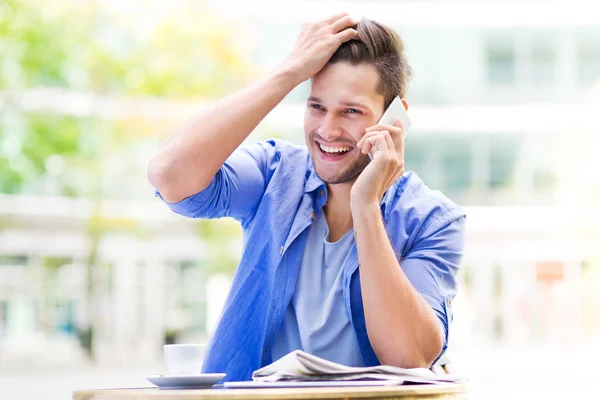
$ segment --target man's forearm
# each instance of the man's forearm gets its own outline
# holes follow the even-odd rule
[[[353,220],[360,266],[360,276],[365,317],[369,339],[377,356],[382,363],[408,368],[417,367],[429,367],[442,350],[443,338],[439,322],[435,313],[412,285],[402,270],[388,238],[381,216],[378,203],[353,209]]]
[[[150,162],[148,169],[148,178],[152,185],[160,191],[163,198],[169,202],[175,202],[183,199],[206,188],[216,173],[226,160],[240,145],[273,108],[278,105],[287,94],[300,83],[296,75],[290,70],[278,69],[267,77],[255,82],[247,87],[222,99],[193,117],[171,135],[157,155]]]

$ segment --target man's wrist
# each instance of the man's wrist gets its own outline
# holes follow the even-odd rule
[[[285,64],[281,64],[283,65],[278,66],[273,73],[274,78],[281,81],[285,85],[291,87],[292,90],[303,82],[300,71],[296,68]]]
[[[370,218],[379,215],[380,213],[379,203],[375,200],[371,200],[351,199],[351,210],[354,221],[361,218]]]

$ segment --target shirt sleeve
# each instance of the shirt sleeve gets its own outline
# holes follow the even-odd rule
[[[451,303],[456,293],[457,283],[456,279],[463,253],[464,243],[465,222],[466,218],[463,212],[459,208],[448,211],[438,218],[426,220],[421,229],[419,239],[400,263],[402,269],[414,287],[422,296],[435,312],[440,322],[444,340],[442,351],[436,359],[434,363],[443,355],[447,348],[448,343],[449,327],[452,321],[452,312]]]
[[[279,157],[275,141],[268,141],[259,143],[244,149],[237,149],[226,161],[216,174],[207,188],[187,198],[175,203],[164,202],[176,213],[191,218],[210,218],[231,217],[241,221],[244,225],[249,223],[255,214]],[[155,195],[162,199],[160,193],[156,190]]]

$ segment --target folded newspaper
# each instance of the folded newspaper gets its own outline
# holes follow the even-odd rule
[[[256,381],[268,382],[285,381],[313,381],[334,380],[338,381],[379,380],[395,381],[399,384],[404,383],[444,383],[461,381],[465,378],[454,375],[437,375],[428,369],[422,368],[407,369],[386,365],[367,367],[349,367],[323,359],[300,350],[296,350],[274,362],[254,372],[252,378]]]

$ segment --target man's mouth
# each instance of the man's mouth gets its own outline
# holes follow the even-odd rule
[[[353,147],[345,145],[338,144],[340,145],[327,145],[317,142],[317,144],[322,154],[330,158],[337,158],[341,157],[350,151]]]

